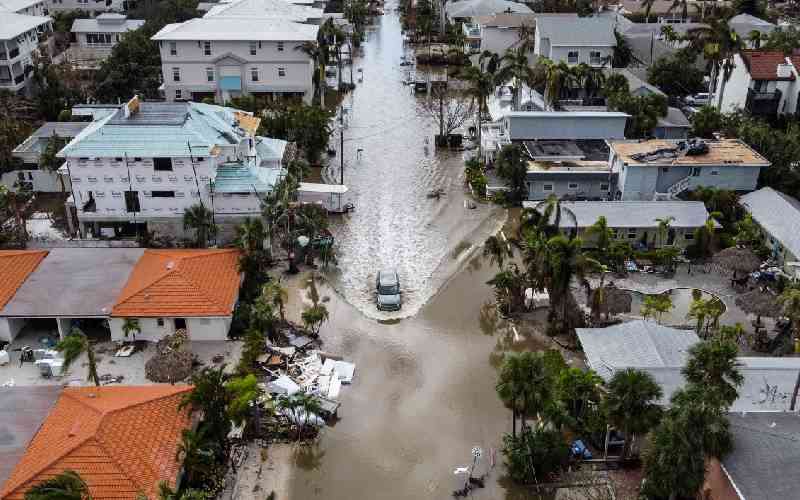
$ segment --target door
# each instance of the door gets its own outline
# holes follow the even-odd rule
[[[187,328],[187,323],[185,318],[175,318],[174,322],[176,331],[182,329],[186,330]],[[187,332],[188,334],[188,329]]]

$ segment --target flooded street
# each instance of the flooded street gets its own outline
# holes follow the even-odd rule
[[[275,490],[279,498],[349,500],[360,498],[391,499],[445,499],[464,484],[452,473],[456,467],[471,465],[471,448],[479,445],[484,452],[475,475],[486,474],[486,488],[473,492],[472,499],[529,498],[505,490],[502,474],[501,437],[510,427],[510,414],[495,395],[496,367],[504,351],[514,346],[515,333],[496,318],[492,290],[484,283],[497,271],[477,257],[481,242],[504,222],[505,211],[484,203],[469,211],[464,205],[463,158],[460,152],[437,154],[432,149],[434,122],[418,113],[418,101],[402,82],[405,71],[398,65],[404,52],[398,15],[387,4],[386,15],[377,19],[355,68],[363,68],[364,81],[345,102],[350,109],[349,127],[345,129],[345,180],[357,210],[336,222],[338,270],[312,280],[311,272],[289,278],[289,317],[296,320],[313,295],[326,304],[331,318],[322,328],[323,350],[340,355],[357,365],[354,383],[342,389],[339,421],[325,429],[316,445],[274,449],[275,461],[291,461],[292,467],[264,465],[264,490]],[[373,295],[375,274],[380,268],[398,269],[403,289],[403,309],[398,313],[379,313]],[[443,188],[446,193],[440,200],[426,198],[428,189]],[[490,469],[493,454],[498,467]],[[517,345],[531,347],[522,338]]]
[[[408,68],[399,65],[404,53],[400,21],[394,3],[387,3],[385,16],[377,17],[354,65],[363,70],[363,81],[342,103],[349,109],[344,133],[345,181],[356,210],[335,223],[340,274],[332,277],[334,286],[354,305],[366,315],[378,319],[406,317],[414,315],[446,281],[458,264],[459,257],[473,241],[481,241],[494,232],[504,216],[502,210],[483,203],[471,211],[465,208],[463,154],[459,152],[435,152],[433,145],[433,136],[438,125],[419,108],[423,97],[415,97],[404,81]],[[380,313],[376,310],[374,292],[376,274],[381,268],[398,270],[403,291],[403,310],[393,313]],[[331,160],[330,176],[339,181],[339,156]],[[443,189],[445,194],[438,199],[427,198],[427,192],[437,188]],[[337,131],[331,144],[338,148],[339,138]]]

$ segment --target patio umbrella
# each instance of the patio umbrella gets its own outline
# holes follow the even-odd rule
[[[753,314],[757,316],[757,323],[760,323],[761,316],[776,318],[782,314],[782,309],[778,301],[776,296],[768,292],[763,292],[757,289],[738,296],[735,300],[735,304],[743,311],[748,314]]]
[[[713,256],[713,262],[718,265],[733,272],[735,276],[738,272],[749,273],[757,270],[760,266],[762,261],[758,256],[754,254],[752,250],[745,248],[731,247],[722,250]]]

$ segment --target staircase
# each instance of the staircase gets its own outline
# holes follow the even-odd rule
[[[679,180],[667,189],[668,194],[670,199],[674,199],[680,194],[689,189],[690,185],[690,177],[688,176]]]

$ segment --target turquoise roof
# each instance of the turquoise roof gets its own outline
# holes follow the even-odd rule
[[[238,125],[234,114],[237,110],[220,106],[198,103],[142,102],[138,113],[125,118],[122,107],[109,116],[91,124],[59,153],[59,157],[120,157],[126,154],[130,157],[187,156],[207,156],[215,145],[224,146],[237,144],[247,135]]]
[[[257,176],[252,169],[240,163],[227,163],[218,167],[213,186],[214,192],[219,193],[254,193],[252,192],[264,193],[271,190],[272,184],[268,184]]]

